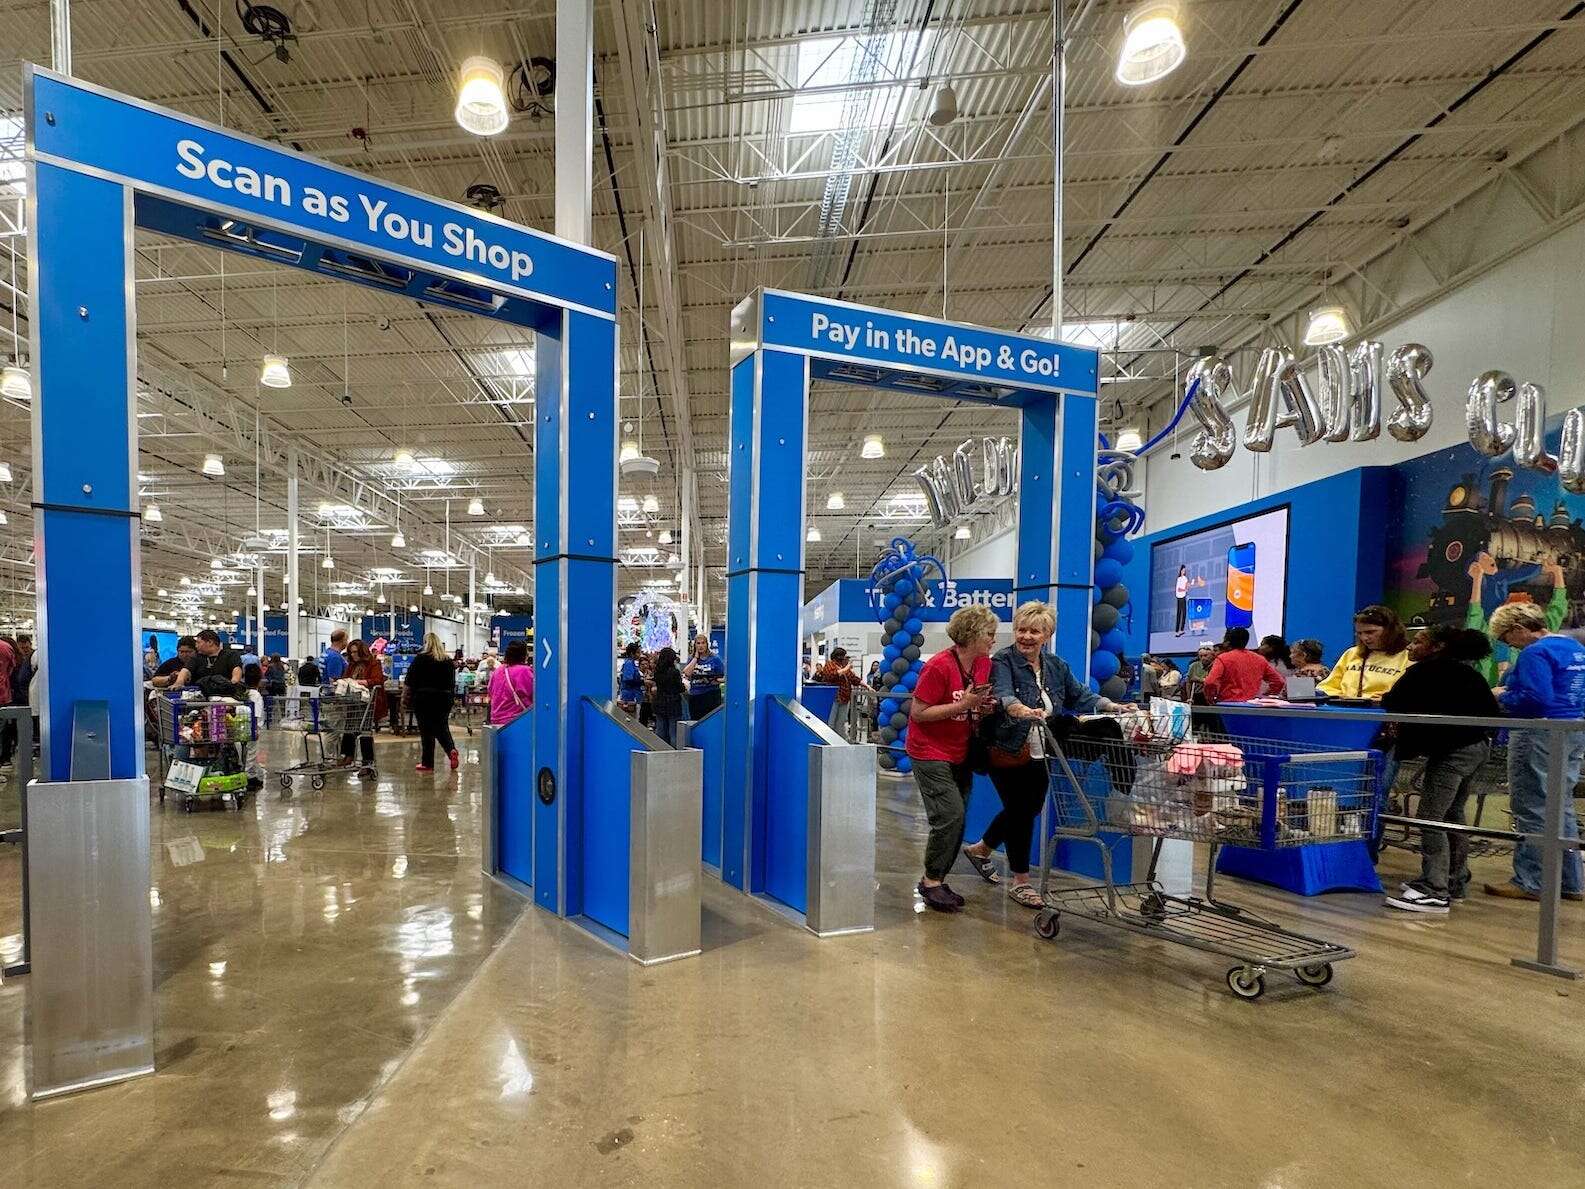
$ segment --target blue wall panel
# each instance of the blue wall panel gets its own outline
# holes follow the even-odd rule
[[[495,824],[499,846],[499,860],[502,871],[526,883],[531,881],[533,873],[533,807],[535,794],[535,771],[533,751],[534,715],[524,713],[499,730],[497,741],[498,819]]]
[[[780,703],[768,697],[762,704],[766,731],[765,767],[774,774],[766,800],[765,819],[767,823],[763,893],[799,912],[807,912],[809,780],[810,746],[822,741]]]
[[[751,625],[749,621],[749,586],[753,578],[745,572],[727,578],[727,611],[729,647],[725,655],[726,673],[724,696],[722,810],[722,851],[720,867],[724,883],[747,891],[747,833],[752,814],[751,803],[754,783],[749,731],[741,725],[750,721]]]
[[[720,870],[721,865],[723,822],[723,790],[726,711],[718,707],[692,726],[690,736],[691,745],[702,752],[702,860]]]
[[[585,700],[578,704],[582,722],[581,781],[585,794],[586,817],[581,841],[580,864],[583,871],[598,874],[584,882],[581,913],[624,937],[629,931],[629,877],[631,830],[630,812],[632,751],[641,750],[643,745],[597,706]]]

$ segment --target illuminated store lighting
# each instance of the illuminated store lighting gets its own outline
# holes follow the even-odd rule
[[[1145,85],[1159,80],[1178,68],[1186,58],[1186,47],[1178,19],[1178,7],[1172,3],[1148,3],[1135,10],[1124,21],[1124,42],[1118,58],[1115,76],[1120,83],[1130,86]]]
[[[505,130],[511,120],[504,89],[504,75],[501,65],[482,55],[468,58],[463,64],[459,78],[458,96],[454,114],[457,124],[471,133],[481,136],[493,136]]]

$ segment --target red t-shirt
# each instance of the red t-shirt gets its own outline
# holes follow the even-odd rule
[[[1264,691],[1278,697],[1286,692],[1285,679],[1262,655],[1245,649],[1236,649],[1221,653],[1213,663],[1204,683],[1204,692],[1208,702],[1214,703],[1247,701],[1260,695]]]
[[[959,763],[965,760],[975,723],[966,712],[954,717],[930,722],[911,720],[908,725],[905,751],[911,758]],[[932,657],[921,669],[913,696],[923,706],[932,706],[959,700],[964,690],[963,673],[954,649],[949,648]],[[973,684],[989,684],[991,659],[987,656],[975,661],[971,674]]]

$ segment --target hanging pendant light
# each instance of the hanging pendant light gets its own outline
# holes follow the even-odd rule
[[[806,533],[806,541],[812,543],[817,543],[822,541],[822,536],[819,527],[811,526]]]
[[[1351,334],[1351,326],[1346,310],[1340,304],[1315,309],[1310,314],[1303,341],[1306,346],[1324,346],[1344,340]]]
[[[333,558],[327,554],[321,562],[321,568],[327,570],[333,570],[335,566]]]
[[[403,449],[397,452],[394,461],[395,465],[407,471],[413,470],[416,464],[414,456],[411,451]]]
[[[467,511],[469,516],[483,516],[485,511],[482,500],[476,497],[471,499],[468,505]]]
[[[160,523],[163,519],[163,515],[157,503],[151,503],[146,505],[143,513],[143,517],[146,522],[155,523]]]
[[[183,587],[187,587],[191,585],[191,579],[185,575],[179,578],[179,585]]]
[[[259,383],[264,386],[279,389],[285,389],[293,386],[287,357],[277,354],[266,354],[262,357]]]
[[[246,593],[246,597],[251,598],[257,598],[257,589],[251,584],[250,584]]]
[[[225,563],[220,557],[216,556],[211,558],[210,564],[209,568],[213,571],[221,571],[225,569]]]
[[[468,132],[481,136],[492,136],[504,131],[509,124],[510,116],[504,89],[504,73],[500,64],[482,54],[467,58],[461,68],[454,116],[458,124]]]
[[[1137,453],[1143,444],[1143,440],[1139,431],[1134,428],[1126,428],[1119,433],[1116,442],[1116,449],[1128,453]]]
[[[1174,3],[1145,3],[1124,19],[1124,42],[1118,58],[1115,74],[1117,81],[1128,86],[1145,85],[1159,80],[1178,68],[1186,58],[1186,47],[1178,19],[1178,6]]]
[[[845,496],[843,492],[839,491],[834,491],[829,494],[826,504],[827,510],[836,511],[840,511],[845,509]]]
[[[31,401],[33,393],[31,377],[29,371],[18,364],[9,364],[0,370],[0,397],[18,401]]]
[[[532,545],[532,537],[526,531],[517,535],[514,541],[515,545],[522,547],[528,547]]]
[[[397,549],[405,548],[407,543],[404,535],[398,527],[391,540],[391,547]]]
[[[203,475],[210,477],[224,477],[225,473],[224,464],[221,455],[212,453],[205,455],[201,470]]]
[[[881,434],[870,434],[864,438],[861,450],[861,459],[872,460],[882,458],[885,454],[884,442]]]
[[[647,494],[643,497],[642,504],[642,508],[643,512],[652,514],[660,512],[660,506],[657,497],[653,494]]]
[[[640,451],[637,442],[632,440],[627,440],[622,443],[619,454],[619,463],[627,463],[640,458]]]
[[[434,595],[434,591],[431,584],[426,579],[426,583],[422,591],[423,596],[429,597]]]
[[[670,529],[662,530],[658,538],[660,544],[669,545],[673,542],[673,535]]]
[[[954,534],[954,540],[967,540],[972,538],[972,532],[969,526],[965,524],[958,527]]]

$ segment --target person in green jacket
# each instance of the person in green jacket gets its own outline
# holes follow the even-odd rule
[[[1464,627],[1468,629],[1483,632],[1487,631],[1487,618],[1482,603],[1482,587],[1484,579],[1499,572],[1496,561],[1488,552],[1482,550],[1467,569],[1473,581]],[[1553,582],[1553,593],[1544,610],[1549,631],[1555,632],[1561,627],[1567,613],[1568,597],[1563,570],[1556,562],[1542,562],[1541,569]],[[1499,642],[1494,642],[1492,655],[1474,664],[1490,686],[1497,686],[1502,674],[1512,662],[1512,650]]]

